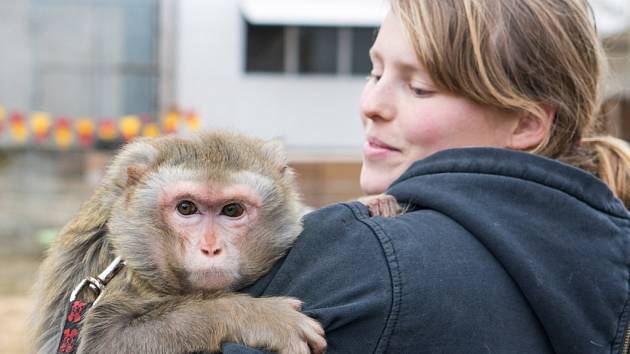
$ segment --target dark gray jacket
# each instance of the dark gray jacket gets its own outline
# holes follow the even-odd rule
[[[630,220],[628,212],[603,183],[592,175],[558,162],[529,154],[500,149],[471,148],[444,151],[417,162],[393,184],[388,193],[412,208],[406,214],[393,218],[369,217],[366,208],[358,203],[338,204],[311,213],[305,219],[305,231],[288,255],[267,275],[247,290],[255,296],[288,295],[305,300],[305,311],[320,321],[326,330],[330,353],[620,353],[628,325],[628,303]],[[255,350],[236,345],[225,345],[224,353],[260,353]]]

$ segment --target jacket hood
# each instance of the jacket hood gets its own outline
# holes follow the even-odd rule
[[[628,280],[630,219],[626,208],[599,179],[589,173],[557,161],[527,153],[491,148],[466,148],[442,151],[414,164],[395,182],[387,193],[395,196],[400,204],[409,204],[412,209],[430,209],[444,214],[464,227],[495,257],[519,288],[539,320],[556,352],[573,353],[601,351],[613,344],[613,353],[620,350],[627,325]]]

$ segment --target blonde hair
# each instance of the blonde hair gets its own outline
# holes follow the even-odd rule
[[[467,98],[479,104],[506,111],[525,112],[538,116],[543,115],[545,108],[552,108],[556,112],[549,133],[543,141],[529,152],[559,159],[584,169],[600,177],[626,205],[630,207],[630,193],[627,186],[630,182],[630,150],[624,141],[608,136],[595,138],[597,122],[603,92],[603,77],[606,70],[605,56],[597,35],[592,14],[586,0],[391,0],[392,11],[402,23],[409,37],[420,64],[426,69],[437,87]]]

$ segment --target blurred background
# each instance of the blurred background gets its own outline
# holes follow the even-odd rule
[[[362,136],[357,105],[365,77],[371,68],[367,54],[377,27],[387,11],[387,3],[383,0],[0,0],[0,233],[0,353],[24,353],[25,316],[29,309],[28,292],[42,254],[61,226],[78,210],[102,175],[104,167],[121,144],[137,136],[155,136],[217,127],[234,129],[264,138],[278,138],[284,141],[307,204],[315,207],[359,197],[358,177]],[[601,38],[609,54],[610,69],[604,113],[609,131],[630,140],[630,2],[626,0],[591,0]]]

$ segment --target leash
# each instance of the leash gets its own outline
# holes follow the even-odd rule
[[[71,294],[66,312],[66,319],[57,351],[57,354],[75,354],[78,347],[78,337],[81,326],[81,322],[85,317],[90,308],[96,304],[109,281],[121,270],[125,263],[120,257],[116,257],[107,267],[105,270],[95,277],[88,277],[82,280],[75,288]],[[92,295],[88,296],[91,291]]]

